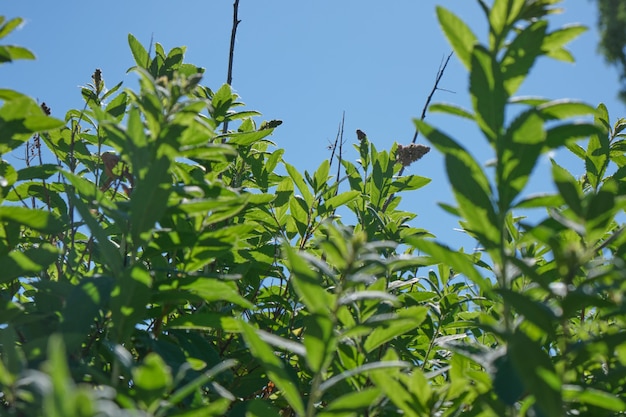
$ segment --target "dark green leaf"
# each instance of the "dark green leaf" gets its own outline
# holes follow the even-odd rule
[[[126,343],[138,324],[144,321],[146,305],[150,302],[152,279],[149,272],[142,265],[138,264],[131,268],[123,271],[123,274],[116,277],[116,282],[111,301],[111,316],[113,340],[117,343]]]
[[[285,368],[285,364],[276,356],[270,346],[259,337],[253,327],[245,322],[241,322],[241,326],[244,338],[253,356],[258,359],[263,367],[266,371],[269,379],[279,388],[287,401],[297,414],[304,415],[304,404],[296,385],[295,381],[290,378],[289,374]]]
[[[38,209],[30,209],[25,207],[9,206],[0,207],[0,221],[17,223],[45,234],[53,234],[61,232],[65,226],[53,215],[50,212]]]
[[[491,143],[500,135],[504,121],[504,111],[508,97],[503,81],[502,70],[497,61],[488,50],[481,46],[476,46],[473,51],[471,57],[470,90],[476,121]]]
[[[10,282],[15,279],[37,276],[40,272],[45,270],[48,266],[58,260],[61,253],[59,249],[48,243],[43,243],[39,246],[25,249],[14,250],[5,255],[0,257],[0,270],[3,272],[0,275],[0,283]]]

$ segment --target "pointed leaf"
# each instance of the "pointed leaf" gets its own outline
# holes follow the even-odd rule
[[[466,68],[470,69],[471,56],[474,45],[478,42],[477,38],[468,26],[457,16],[445,8],[438,6],[436,10],[440,26],[453,49],[455,53]]]
[[[241,322],[240,324],[244,338],[252,354],[261,364],[267,373],[268,378],[278,387],[288,403],[298,415],[304,415],[304,403],[297,388],[297,384],[290,378],[289,374],[285,368],[284,362],[275,355],[271,347],[258,336],[255,329],[249,323]]]

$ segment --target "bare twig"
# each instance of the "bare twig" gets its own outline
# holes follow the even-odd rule
[[[446,59],[441,64],[437,73],[436,79],[432,89],[426,101],[422,111],[420,119],[423,120],[425,119],[427,110],[430,103],[436,91],[439,90],[438,84],[442,78],[446,68],[454,52],[450,52]],[[420,132],[416,129],[414,136],[411,143],[415,143]]]
[[[342,119],[338,129],[336,138],[334,142],[330,147],[332,150],[330,158],[330,166],[332,166],[333,161],[337,152],[337,162],[338,164],[336,181],[339,183],[343,148],[342,150],[343,142],[343,136],[345,121],[345,110],[342,115]]]
[[[440,89],[439,84],[444,74],[446,68],[454,52],[450,52],[446,59],[442,61],[438,70],[433,88],[428,96],[422,111],[420,119],[423,120],[425,119],[427,110],[433,97],[435,92]],[[384,212],[395,196],[395,193],[392,193],[387,199],[383,205],[382,210]],[[416,141],[419,134],[419,132],[416,128],[411,144],[415,144]],[[403,166],[400,170],[397,175],[402,176],[406,167],[407,166]]]
[[[238,14],[239,0],[235,0],[233,6],[233,22],[232,26],[229,53],[229,59],[227,77],[227,84],[232,85],[232,79],[233,65],[235,44],[236,34],[238,26],[241,21],[238,18]],[[227,133],[228,127],[228,120],[226,120],[223,125],[222,134]]]
[[[337,169],[337,173],[336,182],[339,182],[340,178],[340,174],[343,152],[343,142],[344,144],[343,136],[345,121],[345,112],[344,110],[342,117],[341,128],[339,138],[339,150],[337,160],[338,164]],[[335,195],[337,195],[338,191],[338,187],[335,191]]]

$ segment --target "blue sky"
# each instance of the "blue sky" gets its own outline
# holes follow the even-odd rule
[[[285,123],[274,132],[273,141],[286,150],[285,159],[302,170],[314,170],[329,154],[327,146],[335,137],[342,113],[346,114],[345,136],[348,144],[356,142],[355,129],[362,129],[380,150],[389,148],[394,141],[407,145],[414,134],[412,119],[420,115],[441,62],[451,50],[436,21],[435,6],[445,6],[464,19],[483,40],[487,25],[475,0],[318,0],[314,1],[272,0],[241,0],[232,85],[249,108],[264,113],[260,120],[281,119]],[[134,64],[126,40],[130,32],[147,46],[152,37],[166,48],[187,46],[186,61],[206,68],[204,84],[214,89],[225,83],[233,4],[232,0],[187,0],[175,6],[173,1],[110,0],[106,2],[6,0],[2,13],[9,18],[21,16],[27,22],[3,42],[27,47],[37,55],[37,61],[21,61],[0,67],[0,88],[12,88],[47,103],[56,117],[63,118],[67,110],[82,107],[79,85],[88,84],[95,68],[101,68],[108,87],[122,81],[126,87],[135,88],[134,78],[125,71]],[[616,69],[607,67],[597,51],[596,4],[589,0],[564,0],[565,13],[551,18],[550,30],[568,23],[583,23],[591,29],[569,46],[578,62],[571,64],[541,59],[519,93],[550,98],[577,98],[594,105],[605,102],[613,120],[624,115],[624,105],[617,100],[618,81]],[[452,246],[465,245],[468,250],[474,244],[453,230],[457,221],[435,205],[439,201],[453,203],[441,156],[433,150],[406,172],[432,178],[430,185],[404,196],[403,208],[419,213],[413,225],[427,229]],[[481,163],[491,158],[484,140],[471,124],[445,115],[428,114],[426,119],[457,139],[473,152]],[[470,107],[467,91],[468,75],[455,57],[447,69],[434,100]],[[552,191],[546,160],[535,173],[527,192]],[[554,157],[579,176],[585,168],[564,151]],[[344,158],[357,160],[357,153],[350,147]]]

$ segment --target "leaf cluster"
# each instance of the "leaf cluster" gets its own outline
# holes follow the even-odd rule
[[[470,253],[437,241],[428,231],[411,226],[417,214],[400,208],[403,193],[417,192],[431,180],[415,174],[404,175],[407,149],[422,156],[429,148],[393,144],[389,150],[378,150],[362,131],[357,131],[356,162],[334,153],[313,172],[302,172],[287,162],[270,137],[281,121],[256,122],[260,114],[246,109],[228,84],[213,90],[201,84],[203,69],[184,62],[184,47],[167,52],[157,43],[152,54],[131,34],[128,38],[139,86],[134,91],[117,84],[109,89],[99,69],[83,89],[84,108],[68,111],[63,121],[50,116],[50,109],[17,92],[0,89],[0,154],[26,154],[23,164],[0,163],[0,414],[11,416],[396,416],[507,416],[614,415],[626,411],[623,387],[626,370],[624,287],[626,240],[619,218],[625,206],[624,119],[611,123],[607,108],[574,101],[514,97],[539,57],[572,61],[565,45],[584,30],[576,25],[550,31],[546,19],[559,0],[495,0],[491,6],[478,0],[489,27],[485,44],[451,10],[437,8],[438,19],[458,58],[468,70],[472,109],[437,103],[430,108],[475,122],[494,155],[494,162],[485,167],[453,137],[419,119],[414,124],[443,156],[456,205],[443,205],[482,249]],[[580,159],[585,172],[577,178],[552,160],[553,193],[529,197],[524,190],[538,161],[556,148],[567,148]],[[8,49],[11,59],[30,57],[23,49]],[[16,26],[15,20],[0,28],[2,36]],[[531,209],[539,216],[520,216]]]

